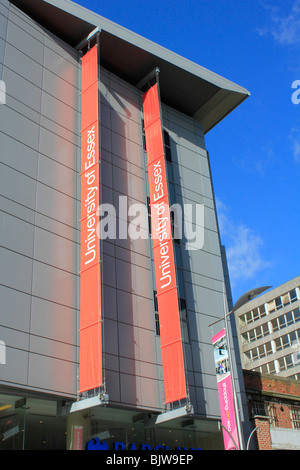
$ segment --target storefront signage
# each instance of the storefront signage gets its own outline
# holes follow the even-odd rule
[[[102,351],[101,328],[101,294],[100,245],[96,232],[99,219],[97,212],[100,200],[99,189],[99,129],[98,90],[98,48],[96,44],[82,58],[82,84],[81,107],[81,229],[81,257],[80,280],[80,384],[80,393],[101,386],[102,382]]]
[[[186,386],[181,332],[175,267],[171,229],[170,214],[163,139],[158,86],[156,84],[143,95],[144,123],[150,198],[152,237],[157,294],[163,372],[165,396],[165,402],[169,403],[186,398]]]
[[[157,451],[174,450],[178,451],[183,450],[181,451],[192,450],[203,450],[200,448],[189,448],[177,446],[172,448],[163,444],[157,445],[152,447],[148,444],[143,443],[139,445],[132,443],[114,442],[111,449],[109,449],[109,444],[105,441],[101,441],[97,438],[90,440],[87,445],[87,450],[113,450],[117,451],[128,450],[130,451],[135,450],[153,450]]]
[[[239,449],[239,444],[236,420],[231,379],[231,374],[228,357],[227,341],[225,329],[222,329],[219,333],[213,336],[212,340],[214,348],[214,356],[217,379],[219,396],[222,426],[223,426],[223,437],[225,450],[230,450]]]

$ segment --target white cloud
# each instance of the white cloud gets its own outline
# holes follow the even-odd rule
[[[271,3],[263,2],[262,5],[270,12],[270,25],[259,30],[259,33],[262,35],[270,34],[274,39],[277,42],[282,45],[294,45],[300,43],[300,0],[295,0],[290,9],[289,13],[283,13],[280,8]]]
[[[296,163],[300,163],[300,134],[299,130],[293,128],[289,137],[292,145],[292,148],[294,160]]]
[[[230,220],[230,217],[228,216],[229,210],[223,202],[217,199],[217,207],[220,230],[222,241],[226,248],[228,266],[230,277],[230,281],[233,288],[243,281],[253,279],[262,271],[269,267],[270,263],[263,259],[261,253],[261,249],[263,245],[263,241],[261,237],[255,233],[252,229],[240,223],[236,224]]]

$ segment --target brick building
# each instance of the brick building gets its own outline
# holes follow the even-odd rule
[[[300,450],[300,384],[298,380],[244,370],[244,380],[249,412],[249,416],[253,426],[253,429],[257,428],[257,432],[254,432],[253,442],[259,450]]]

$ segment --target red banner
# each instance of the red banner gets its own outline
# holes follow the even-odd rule
[[[100,242],[96,234],[96,230],[99,219],[97,212],[100,200],[99,187],[99,136],[98,83],[98,49],[97,44],[82,57],[82,84],[81,107],[81,259],[80,282],[80,393],[102,386],[102,345],[101,322],[101,282],[100,259]]]
[[[159,86],[155,85],[143,95],[143,105],[148,174],[149,183],[152,233],[157,296],[163,370],[165,394],[165,403],[171,403],[186,398],[186,385],[182,342],[176,276],[171,229],[170,214],[163,140],[158,91]]]

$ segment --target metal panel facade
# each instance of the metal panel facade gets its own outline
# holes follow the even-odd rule
[[[8,17],[8,22],[4,52],[0,57],[7,94],[6,104],[0,106],[1,190],[1,283],[0,336],[6,347],[6,364],[1,367],[1,385],[47,391],[51,393],[75,396],[77,384],[78,288],[78,197],[78,112],[79,67],[77,53],[59,40],[46,32],[7,1],[1,0],[1,18]],[[1,36],[6,31],[1,29]]]

